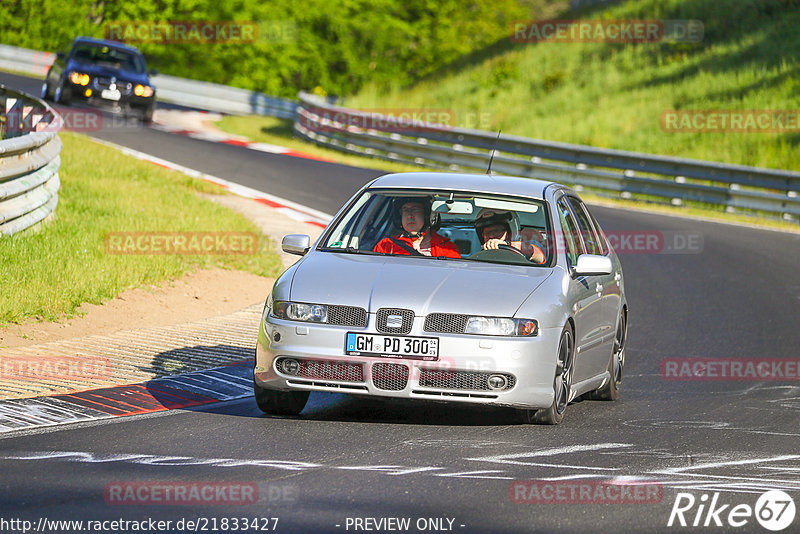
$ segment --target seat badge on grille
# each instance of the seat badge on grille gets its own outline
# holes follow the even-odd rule
[[[402,328],[403,324],[402,316],[398,315],[388,315],[386,322],[386,326],[389,328]]]

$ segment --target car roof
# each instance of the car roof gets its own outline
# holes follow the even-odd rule
[[[422,189],[430,189],[454,191],[464,191],[512,195],[540,199],[544,199],[544,191],[550,185],[569,190],[565,186],[549,181],[532,178],[498,175],[492,175],[471,173],[433,172],[408,172],[406,173],[395,173],[382,176],[378,178],[370,184],[371,188]]]
[[[135,47],[126,44],[121,42],[102,39],[93,38],[91,37],[81,36],[74,39],[73,45],[80,42],[107,46],[129,51],[140,54],[140,51]]]

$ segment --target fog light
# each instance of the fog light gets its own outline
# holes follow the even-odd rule
[[[281,362],[281,366],[282,370],[285,374],[294,375],[299,374],[300,366],[299,361],[292,359],[286,359]]]
[[[90,89],[86,89],[84,93],[84,96],[87,97],[91,97],[92,93],[92,90]]]
[[[493,374],[495,375],[490,375],[487,379],[487,384],[490,389],[495,390],[500,390],[504,389],[507,385],[507,380],[505,376],[497,374]]]
[[[273,340],[278,343],[281,339],[281,335],[279,332],[275,332],[273,336]]]

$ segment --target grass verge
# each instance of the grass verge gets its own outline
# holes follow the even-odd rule
[[[62,133],[61,168],[59,174],[62,183],[55,218],[35,231],[28,231],[0,239],[0,326],[33,317],[43,320],[56,320],[73,316],[77,307],[84,303],[99,304],[128,289],[179,277],[198,268],[218,268],[244,270],[263,276],[275,276],[282,270],[279,258],[266,239],[260,239],[257,253],[248,255],[132,255],[107,253],[104,240],[107,234],[117,232],[254,232],[260,234],[255,226],[242,216],[201,197],[195,193],[221,193],[220,187],[124,155],[78,134]]]
[[[771,132],[772,121],[762,130],[741,133],[721,126],[717,131],[694,131],[681,122],[678,128],[669,127],[664,114],[674,109],[690,113],[714,110],[777,110],[794,119],[800,106],[800,59],[796,51],[800,45],[800,13],[796,1],[706,0],[628,0],[594,7],[585,12],[569,12],[560,19],[652,20],[696,19],[704,24],[704,34],[699,42],[612,43],[608,42],[512,42],[508,37],[481,51],[469,55],[412,86],[371,84],[343,102],[349,108],[393,110],[452,110],[452,126],[464,126],[554,141],[778,169],[800,169],[800,137],[795,121]],[[702,130],[705,121],[691,122]]]

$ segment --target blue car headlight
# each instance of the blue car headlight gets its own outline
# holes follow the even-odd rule
[[[301,303],[286,301],[273,301],[272,314],[275,318],[307,322],[327,323],[327,306],[320,304]]]

